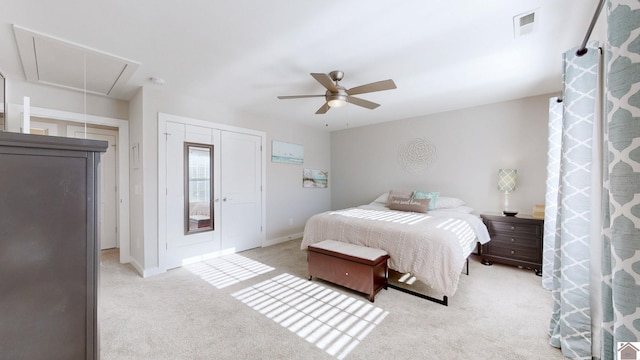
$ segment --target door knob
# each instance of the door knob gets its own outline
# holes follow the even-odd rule
[[[224,197],[223,200],[225,203],[227,201],[227,197]]]

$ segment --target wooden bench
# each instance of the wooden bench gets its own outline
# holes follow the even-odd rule
[[[387,277],[388,271],[387,266],[388,254],[383,250],[367,247],[331,240],[325,240],[308,246],[308,260],[309,280],[316,277],[369,295],[369,300],[373,303],[375,294],[382,288],[387,289]]]

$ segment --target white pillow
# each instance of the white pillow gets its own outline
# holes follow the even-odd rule
[[[375,202],[380,203],[387,204],[388,200],[388,197],[389,193],[385,193],[381,195],[372,202]]]
[[[461,206],[466,205],[466,203],[460,199],[457,198],[440,196],[437,201],[435,205],[435,209],[442,209],[453,208]]]
[[[434,211],[441,212],[454,212],[471,214],[474,210],[474,209],[468,206],[457,206],[459,207],[447,208],[443,208],[434,210]]]

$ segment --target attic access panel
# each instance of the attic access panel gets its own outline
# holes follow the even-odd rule
[[[117,88],[124,85],[139,67],[138,63],[41,34],[14,25],[14,31],[26,78],[29,81],[71,89],[105,96],[112,95]]]

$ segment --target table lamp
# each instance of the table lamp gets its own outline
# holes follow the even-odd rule
[[[516,184],[516,179],[517,169],[499,169],[498,174],[498,190],[504,191],[504,198],[503,213],[508,216],[515,216],[517,213],[517,211],[513,211],[509,209],[509,192],[514,191]]]

